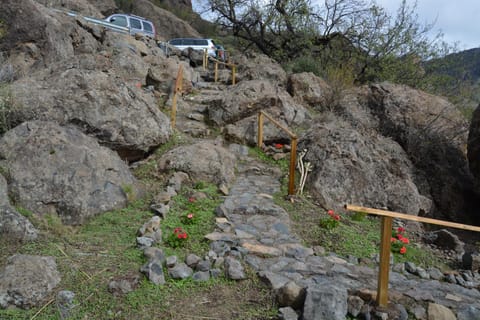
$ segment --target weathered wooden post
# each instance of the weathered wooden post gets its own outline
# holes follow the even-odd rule
[[[218,61],[215,61],[215,69],[214,78],[214,82],[217,83],[218,77],[218,63],[219,65]]]
[[[295,172],[296,162],[297,142],[297,137],[292,137],[291,135],[291,140],[290,161],[289,178],[288,195],[294,195],[295,193]]]
[[[264,119],[263,114],[264,113],[260,112],[258,114],[258,122],[257,141],[257,146],[260,148],[262,148],[263,140],[263,127]]]
[[[389,280],[390,258],[391,241],[392,233],[392,225],[393,217],[383,216],[381,226],[381,236],[380,259],[379,274],[378,278],[377,295],[377,304],[380,306],[387,306],[388,302],[388,284]]]
[[[171,121],[171,125],[172,129],[174,129],[176,124],[176,120],[177,102],[177,98],[178,94],[182,92],[183,84],[183,70],[182,65],[180,65],[175,83],[174,92],[172,100]]]
[[[234,65],[236,64],[232,65],[232,85],[235,85],[236,81],[236,65]]]

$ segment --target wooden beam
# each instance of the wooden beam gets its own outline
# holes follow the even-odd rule
[[[215,62],[215,66],[214,71],[215,69],[214,76],[214,82],[216,83],[218,80],[218,64],[219,64],[216,60]]]
[[[381,233],[381,238],[380,259],[379,274],[378,278],[377,295],[377,302],[379,306],[387,306],[388,302],[388,293],[389,271],[391,241],[392,231],[392,224],[393,218],[386,216],[382,216]]]
[[[442,226],[455,228],[465,230],[480,232],[480,227],[468,225],[452,222],[424,217],[420,217],[412,215],[401,213],[395,212],[364,207],[352,205],[345,205],[345,209],[350,211],[361,212],[377,215],[407,220],[438,225]]]
[[[296,134],[295,134],[292,132],[287,128],[280,123],[274,119],[269,115],[263,111],[259,111],[267,118],[278,127],[284,131],[289,135],[291,139],[295,139],[297,138]]]

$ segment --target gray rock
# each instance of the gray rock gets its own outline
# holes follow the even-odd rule
[[[174,279],[185,279],[191,277],[193,273],[193,270],[184,263],[180,263],[171,268],[169,268],[168,271],[169,276]]]
[[[150,281],[156,285],[162,285],[166,283],[162,265],[162,262],[158,260],[152,260],[143,265],[140,270],[143,274],[144,273],[149,280]]]
[[[161,158],[159,162],[159,168],[162,170],[177,170],[188,173],[193,180],[208,181],[218,184],[225,183],[229,184],[233,182],[235,175],[236,159],[234,155],[226,149],[208,142],[199,142],[191,145],[180,146],[165,153]]]
[[[166,264],[167,268],[171,268],[175,266],[176,265],[178,261],[178,257],[176,256],[168,256],[166,260]]]
[[[40,306],[52,291],[59,284],[61,279],[60,274],[57,269],[56,263],[54,257],[48,257],[25,255],[15,255],[8,258],[7,263],[4,269],[0,274],[0,307],[5,308],[9,306],[14,306],[25,309],[33,307]]]
[[[429,279],[430,277],[429,273],[424,269],[419,267],[417,267],[416,270],[415,274],[419,276],[420,278],[425,279]]]
[[[433,244],[442,249],[451,250],[455,251],[457,257],[461,262],[461,258],[465,252],[464,250],[465,244],[459,239],[457,235],[448,230],[444,229],[441,229],[436,231],[430,232],[423,236],[427,243]]]
[[[219,278],[222,274],[222,270],[217,268],[212,268],[214,269],[210,269],[210,274],[212,278]]]
[[[478,308],[471,306],[467,306],[462,308],[457,312],[457,320],[480,320],[480,308]]]
[[[73,292],[65,290],[63,290],[58,292],[56,300],[56,304],[60,314],[60,318],[63,320],[65,319],[69,319],[71,317],[73,308],[76,306],[74,303],[75,294]]]
[[[136,239],[137,245],[141,248],[150,247],[155,243],[155,239],[153,239],[149,237],[137,237]]]
[[[333,90],[324,80],[318,77],[312,72],[304,72],[290,75],[288,79],[287,88],[288,92],[291,94],[295,101],[306,104],[320,111],[324,111],[326,107],[329,107],[333,100]]]
[[[235,258],[228,256],[226,256],[224,262],[225,274],[228,279],[237,280],[243,280],[247,278],[245,273],[244,268],[240,261]]]
[[[190,267],[194,269],[201,260],[202,259],[198,256],[194,254],[189,254],[185,259],[185,263]]]
[[[303,312],[303,320],[344,320],[348,311],[348,306],[347,301],[348,297],[347,290],[344,288],[338,287],[333,284],[327,282],[320,285],[309,286],[306,291],[306,297]]]
[[[441,305],[434,303],[429,303],[428,306],[428,320],[457,320],[457,319],[453,312],[448,308],[442,305]]]
[[[187,173],[178,171],[176,173],[175,171],[170,179],[169,179],[168,183],[169,185],[174,187],[174,189],[178,192],[180,191],[182,186],[184,182],[189,180],[189,177]]]
[[[406,262],[405,264],[405,268],[409,273],[416,274],[417,269],[416,265],[412,262]]]
[[[116,277],[110,281],[108,287],[108,291],[114,295],[114,296],[118,296],[126,294],[135,290],[139,286],[140,280],[140,276],[137,272],[133,274],[130,274],[123,276]]]
[[[437,268],[434,267],[430,268],[427,271],[430,277],[431,278],[435,280],[442,280],[444,278],[444,274]]]
[[[157,215],[158,215],[163,218],[166,218],[169,211],[170,210],[170,206],[166,204],[162,203],[158,203],[160,204],[152,204],[150,207],[151,210]]]
[[[52,122],[34,121],[24,123],[5,133],[0,140],[0,164],[3,168],[7,168],[9,173],[9,191],[15,198],[18,205],[32,212],[50,213],[59,216],[64,224],[77,224],[82,223],[89,217],[111,210],[123,208],[129,201],[142,194],[137,181],[130,171],[126,163],[119,158],[117,153],[99,145],[97,141],[87,136],[72,126],[62,127]]]
[[[282,320],[299,320],[298,315],[293,308],[289,307],[281,307],[283,308],[279,308],[279,319]]]
[[[4,238],[11,241],[31,241],[37,239],[38,235],[38,231],[27,218],[19,213],[9,205],[0,206],[0,237]]]
[[[163,265],[167,264],[166,263],[166,258],[164,253],[162,249],[155,247],[148,247],[144,249],[143,253],[145,257],[146,257],[148,261],[155,260],[161,261],[159,262]]]
[[[195,270],[197,271],[201,271],[206,272],[210,270],[211,266],[211,261],[207,260],[202,260],[195,266]]]
[[[360,313],[364,304],[364,302],[360,297],[356,296],[349,296],[348,299],[347,304],[348,302],[348,313],[354,317],[357,317]]]
[[[193,273],[192,278],[194,281],[198,281],[202,282],[207,281],[210,279],[210,272],[208,271],[195,271],[197,272]]]
[[[306,290],[292,281],[290,281],[276,291],[276,295],[279,306],[284,307],[290,306],[295,309],[300,309],[303,305],[305,298]]]

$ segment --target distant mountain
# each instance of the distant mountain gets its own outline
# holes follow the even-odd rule
[[[429,81],[428,89],[434,93],[445,96],[458,106],[464,113],[467,117],[471,117],[471,113],[480,103],[480,48],[475,48],[448,55],[446,57],[429,61],[424,64],[425,71]]]

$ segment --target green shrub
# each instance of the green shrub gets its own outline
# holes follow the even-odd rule
[[[6,132],[11,129],[10,122],[10,116],[13,106],[13,96],[10,89],[9,85],[0,85],[0,135]]]

